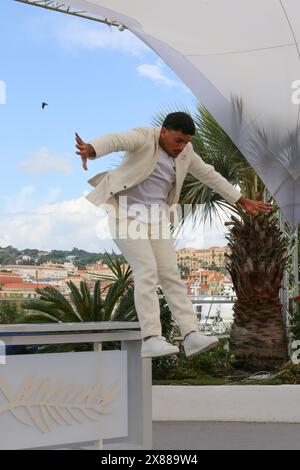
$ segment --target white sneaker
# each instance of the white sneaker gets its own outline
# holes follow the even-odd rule
[[[167,342],[163,336],[154,336],[143,342],[141,350],[141,356],[144,358],[156,357],[170,355],[179,353],[179,348]]]
[[[198,332],[191,332],[185,339],[183,343],[186,356],[191,357],[202,353],[210,350],[214,348],[218,345],[219,341],[217,337],[213,336],[207,336]]]

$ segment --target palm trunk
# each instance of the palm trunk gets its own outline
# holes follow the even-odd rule
[[[276,222],[270,213],[261,213],[250,216],[243,214],[243,220],[239,221],[233,216],[234,225],[227,237],[231,251],[226,266],[231,276],[236,291],[237,297],[233,307],[234,313],[234,321],[231,332],[230,341],[230,349],[235,357],[237,366],[248,370],[271,370],[284,363],[288,360],[287,340],[283,310],[280,300],[279,295],[283,274],[288,258],[284,256],[284,240]]]

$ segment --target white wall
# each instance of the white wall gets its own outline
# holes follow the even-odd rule
[[[153,421],[228,421],[251,422],[277,422],[300,423],[300,386],[295,385],[259,386],[153,386]]]

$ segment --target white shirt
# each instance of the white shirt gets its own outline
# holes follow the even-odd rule
[[[141,222],[148,223],[158,223],[164,216],[162,211],[166,202],[168,194],[172,186],[176,179],[175,159],[168,155],[159,145],[157,153],[157,162],[151,174],[143,181],[127,189],[121,191],[115,194],[120,208],[123,207],[123,211],[126,211],[126,202],[125,198],[119,200],[119,196],[127,196],[127,214],[132,217]]]

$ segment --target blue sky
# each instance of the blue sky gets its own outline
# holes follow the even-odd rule
[[[74,138],[76,130],[84,140],[90,140],[106,133],[125,131],[137,126],[148,126],[157,112],[176,106],[176,109],[187,108],[193,113],[196,105],[196,99],[180,80],[157,55],[129,32],[120,32],[101,24],[26,5],[10,0],[1,0],[0,33],[0,80],[6,84],[6,104],[0,104],[0,156],[2,166],[0,192],[0,246],[13,245],[20,249],[28,248],[51,249],[70,249],[74,246],[92,251],[101,251],[113,248],[118,251],[112,241],[102,235],[106,230],[106,223],[100,212],[83,197],[90,189],[87,180],[96,173],[111,167],[116,161],[116,155],[109,155],[88,164],[88,172],[82,170],[80,158],[75,155]],[[203,230],[187,245],[201,247],[226,243],[219,226]],[[50,105],[42,111],[41,104],[44,100]]]

